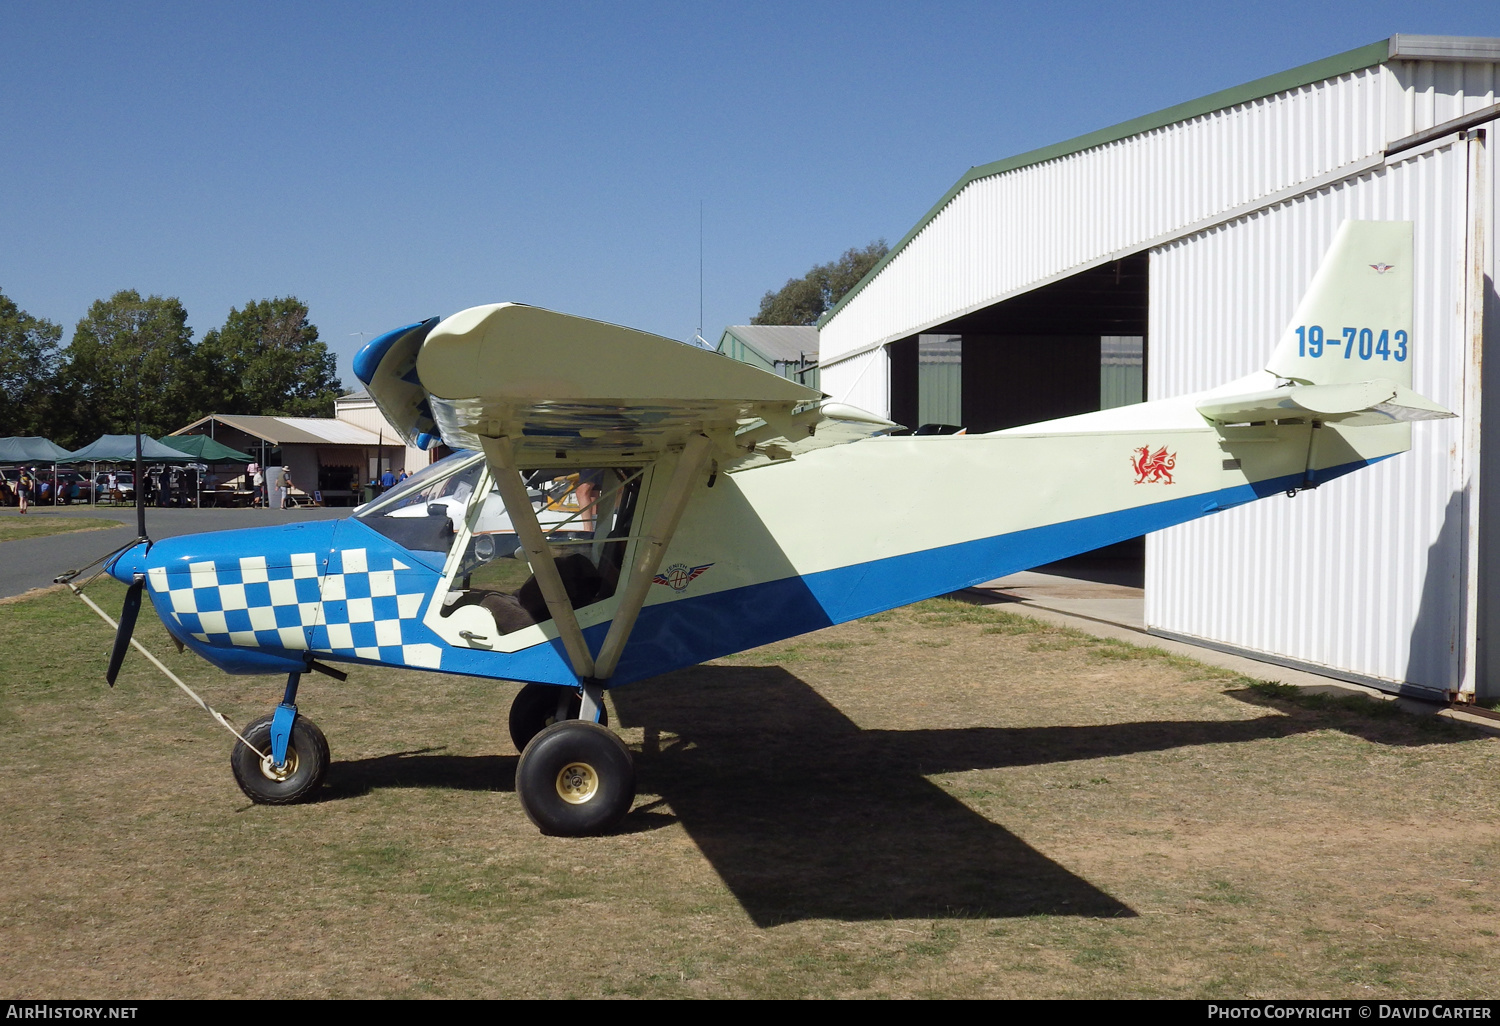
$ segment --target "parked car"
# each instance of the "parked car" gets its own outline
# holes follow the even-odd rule
[[[108,473],[98,473],[95,478],[95,487],[100,501],[115,501],[134,502],[134,476],[132,471],[122,471],[115,474],[115,491],[119,495],[112,495],[110,491]]]

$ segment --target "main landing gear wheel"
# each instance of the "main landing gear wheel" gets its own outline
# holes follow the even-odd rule
[[[628,813],[635,796],[634,766],[629,750],[614,733],[596,724],[574,720],[557,722],[541,731],[524,749],[516,770],[516,789],[525,813],[544,834],[556,836],[588,836],[608,832]]]
[[[549,726],[557,722],[558,703],[564,689],[554,685],[526,684],[516,696],[510,709],[508,723],[510,737],[517,751],[523,753],[531,740]],[[577,720],[581,706],[581,697],[574,689],[566,689],[568,706],[565,720]],[[608,726],[608,711],[601,706],[599,723]]]
[[[274,766],[269,756],[263,757],[243,742],[237,740],[231,756],[231,763],[237,783],[247,796],[256,804],[285,805],[304,801],[314,793],[322,783],[330,761],[329,746],[321,730],[311,721],[299,715],[294,722],[284,766]],[[243,731],[243,737],[262,752],[270,752],[272,716],[268,715],[251,722]]]

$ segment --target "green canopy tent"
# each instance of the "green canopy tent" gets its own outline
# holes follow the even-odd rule
[[[167,435],[160,440],[163,444],[190,456],[199,462],[210,464],[217,463],[242,463],[247,464],[253,461],[251,457],[240,451],[228,447],[205,435]]]
[[[254,461],[251,456],[218,442],[208,435],[189,434],[163,436],[161,442],[190,456],[197,462],[216,467],[232,464],[239,468]],[[234,504],[244,498],[245,492],[230,492],[225,500],[216,486],[215,470],[204,481],[198,500],[200,505],[219,505],[225,501]],[[237,477],[241,471],[237,469],[230,477]]]
[[[92,443],[64,458],[57,459],[58,463],[132,463],[136,457],[135,436],[130,434],[116,435],[103,435]],[[194,458],[174,448],[167,446],[148,436],[141,436],[141,453],[143,460],[154,463],[179,463],[195,462]]]
[[[41,436],[13,436],[0,439],[0,464],[31,465],[41,463],[52,464],[51,494],[53,503],[57,501],[58,478],[56,468],[59,461],[71,455],[69,451]]]
[[[70,456],[70,452],[43,437],[35,436],[15,436],[0,439],[0,463],[24,463],[37,462],[54,463]]]
[[[101,463],[108,464],[132,464],[136,457],[136,436],[132,434],[104,435],[88,445],[57,462],[62,463],[90,463],[90,482],[97,482],[97,465]],[[141,439],[141,454],[144,462],[155,464],[167,463],[178,464],[196,462],[195,458],[143,435]],[[141,483],[136,481],[135,487],[139,487]]]

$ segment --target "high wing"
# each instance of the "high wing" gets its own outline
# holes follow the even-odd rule
[[[575,674],[584,682],[584,718],[596,713],[603,683],[612,676],[699,477],[784,462],[811,451],[888,432],[898,425],[854,408],[826,402],[822,393],[715,353],[628,328],[518,304],[504,303],[471,308],[439,322],[428,321],[396,330],[368,345],[355,369],[380,408],[411,444],[482,450]],[[571,465],[599,468],[657,466],[669,479],[640,534],[607,635],[595,650],[586,641],[556,562],[557,554],[532,509],[522,471]]]
[[[813,450],[888,432],[899,425],[849,406],[827,402],[823,393],[716,353],[645,332],[520,304],[506,303],[469,308],[440,322],[431,320],[401,328],[369,344],[354,368],[381,410],[411,444],[429,448],[439,440],[453,448],[482,449],[484,438],[510,438],[519,467],[557,466],[560,459],[597,466],[635,466],[685,445],[692,436],[703,435],[711,442],[710,457],[724,473],[782,461]]]

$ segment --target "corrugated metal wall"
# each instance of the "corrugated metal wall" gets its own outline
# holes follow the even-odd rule
[[[776,367],[758,353],[746,346],[742,340],[732,334],[726,333],[721,340],[718,351],[740,362],[746,363],[771,373],[777,373]]]
[[[1144,373],[1143,338],[1139,336],[1102,336],[1100,342],[1100,409],[1111,409],[1144,401]]]
[[[975,181],[957,195],[849,305],[823,326],[820,336],[823,365],[866,343],[900,338],[1071,270],[1103,255],[1132,246],[1375,153],[1385,145],[1382,68],[1373,68],[1221,111],[1076,154]]]
[[[963,414],[961,369],[962,349],[961,335],[919,335],[918,344],[918,425],[935,424],[960,425],[965,423]]]
[[[403,461],[393,465],[398,471],[403,465],[409,473],[414,473],[432,462],[432,454],[416,447],[405,445],[399,433],[385,418],[373,401],[366,399],[342,399],[335,402],[335,419],[362,428],[384,438],[389,448],[400,444],[404,449],[404,457],[392,457],[388,450],[385,457],[386,465],[391,466],[393,459]]]
[[[1386,64],[1387,129],[1392,141],[1485,107],[1495,102],[1500,75],[1495,64],[1486,62],[1396,61]]]
[[[831,366],[820,366],[821,389],[836,400],[882,416],[890,416],[890,361],[888,349],[878,348]]]
[[[871,344],[893,341],[1075,271],[1089,264],[1379,153],[1391,141],[1494,102],[1496,71],[1492,63],[1395,61],[1225,109],[1068,156],[978,180],[967,186],[870,282],[821,329],[824,373],[844,356]]]
[[[1462,484],[1462,421],[1450,420],[1415,425],[1412,452],[1291,499],[1273,498],[1147,537],[1146,621],[1152,627],[1366,676],[1446,689],[1458,688],[1462,514],[1457,494]],[[1461,313],[1465,246],[1467,146],[1459,142],[1162,248],[1152,254],[1150,399],[1207,388],[1261,368],[1343,219],[1412,220],[1415,224],[1417,280],[1414,337],[1422,341],[1413,358],[1414,388],[1456,411],[1462,410],[1465,344]]]

